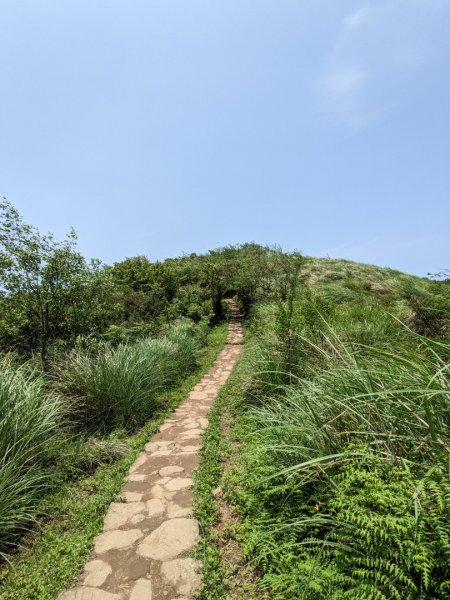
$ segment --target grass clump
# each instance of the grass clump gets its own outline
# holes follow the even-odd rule
[[[85,431],[110,431],[119,427],[131,430],[151,417],[158,405],[161,392],[170,388],[195,367],[197,352],[201,342],[201,333],[199,327],[193,324],[181,323],[161,338],[144,338],[132,343],[121,343],[114,347],[107,345],[93,353],[88,350],[74,350],[60,369],[59,375],[66,393],[72,400],[71,405],[74,418]]]
[[[59,396],[47,392],[44,379],[42,375],[29,369],[27,365],[17,367],[10,358],[5,358],[0,361],[0,547],[0,554],[9,548],[13,539],[36,515],[38,501],[53,479],[48,466],[48,457],[56,453],[61,441],[61,424],[66,412],[66,407]]]
[[[363,356],[349,350],[337,360],[335,353],[328,366],[309,379],[301,379],[279,395],[248,411],[244,418],[248,471],[252,473],[246,510],[252,515],[252,530],[247,551],[266,572],[265,582],[276,598],[446,598],[443,592],[450,584],[448,553],[450,546],[449,510],[448,441],[450,406],[449,368],[434,350],[429,348],[412,357],[409,349],[395,353],[368,351]]]
[[[74,350],[52,376],[32,366],[32,361],[18,366],[10,357],[0,360],[0,555],[5,558],[18,543],[24,533],[35,525],[36,518],[46,512],[40,503],[44,495],[89,474],[93,474],[99,466],[114,463],[126,454],[126,434],[135,431],[165,406],[164,393],[173,388],[196,367],[201,345],[205,343],[205,332],[201,326],[191,323],[181,322],[160,338],[143,338],[133,343],[122,343],[115,347],[109,344],[96,345],[94,350],[84,349]]]

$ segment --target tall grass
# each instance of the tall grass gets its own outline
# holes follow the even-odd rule
[[[47,393],[42,375],[29,369],[27,365],[18,368],[7,358],[0,360],[0,553],[8,547],[14,535],[34,519],[38,499],[51,483],[51,475],[46,466],[48,456],[55,453],[60,441],[61,422],[65,414],[65,405],[59,396]]]
[[[125,447],[116,439],[88,438],[89,433],[102,434],[116,429],[131,430],[151,417],[161,399],[161,393],[170,388],[195,367],[197,354],[204,332],[200,326],[182,322],[159,338],[144,338],[132,343],[122,343],[115,347],[108,344],[97,345],[92,353],[86,349],[73,351],[56,370],[57,380],[52,387],[40,371],[34,370],[29,363],[18,366],[8,358],[0,359],[0,556],[4,556],[14,545],[23,531],[32,524],[39,511],[40,500],[47,490],[81,471],[90,473],[99,464],[113,460],[122,455]]]
[[[387,310],[363,294],[355,302],[345,295],[324,315],[314,299],[297,300],[292,318],[287,323],[283,306],[280,319],[268,307],[256,313],[267,320],[255,327],[256,338],[248,352],[245,390],[240,419],[244,449],[241,477],[246,482],[240,499],[246,519],[246,551],[262,572],[261,584],[272,599],[405,598],[450,598],[450,485],[449,476],[450,436],[450,342],[423,337],[402,326],[393,315],[399,307],[395,298]],[[287,355],[302,362],[299,366],[282,360]],[[277,332],[277,341],[266,329]],[[289,339],[289,352],[284,351]]]
[[[73,351],[59,370],[59,376],[62,382],[66,395],[71,398],[72,416],[84,430],[106,431],[119,427],[130,430],[142,423],[152,415],[157,407],[161,392],[171,387],[195,366],[197,350],[200,342],[198,326],[182,323],[160,338],[144,338],[133,343],[121,343],[115,347],[107,345],[94,353],[84,350]]]
[[[333,357],[327,356],[327,366],[318,371],[314,378],[298,380],[295,384],[284,389],[282,398],[265,401],[265,408],[255,409],[250,413],[264,430],[263,436],[269,433],[263,424],[276,422],[283,431],[283,441],[288,431],[292,430],[296,439],[309,440],[303,451],[305,460],[338,452],[342,445],[360,441],[392,456],[431,460],[438,453],[449,450],[448,436],[450,429],[450,365],[441,358],[429,341],[423,343],[422,351],[418,353],[404,347],[398,347],[397,351],[379,350],[370,347],[363,353],[337,346],[335,339]],[[446,349],[450,350],[449,344],[442,344]]]

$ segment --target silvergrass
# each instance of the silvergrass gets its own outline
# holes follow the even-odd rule
[[[181,378],[195,367],[199,340],[199,329],[193,325],[182,323],[160,338],[144,338],[132,343],[122,343],[115,347],[106,344],[94,353],[84,350],[74,350],[57,371],[64,392],[71,400],[71,411],[74,419],[82,429],[90,431],[108,431],[120,427],[131,430],[152,416],[159,404],[159,399],[162,392],[174,386]]]
[[[7,357],[0,361],[0,552],[8,548],[14,535],[33,521],[36,514],[37,500],[51,483],[52,477],[46,466],[47,458],[56,453],[61,441],[61,423],[66,412],[65,404],[59,396],[47,392],[43,375],[30,369],[27,365],[17,366]]]

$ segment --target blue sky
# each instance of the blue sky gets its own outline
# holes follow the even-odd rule
[[[77,230],[82,253],[110,262],[141,253],[157,259],[245,241],[273,243],[311,255],[341,257],[393,267],[422,275],[450,266],[450,0],[375,0],[367,2],[340,0],[127,0],[0,0],[0,142],[0,192],[17,206],[27,221],[61,236],[72,225]]]

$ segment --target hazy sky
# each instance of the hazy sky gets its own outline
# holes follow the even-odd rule
[[[72,225],[78,232],[81,252],[110,262],[141,253],[157,259],[245,241],[274,243],[312,255],[342,257],[399,268],[419,275],[450,267],[450,0],[218,0],[0,0],[0,192],[17,206],[27,221],[61,236]]]

